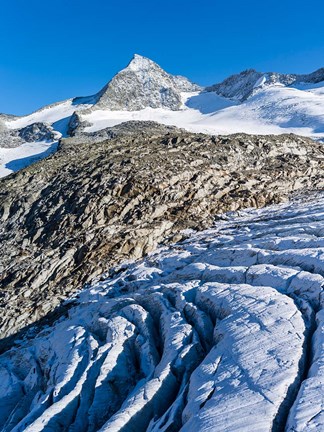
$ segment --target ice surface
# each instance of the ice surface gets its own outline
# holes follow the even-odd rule
[[[140,262],[121,266],[112,276],[105,276],[75,297],[76,304],[52,327],[46,328],[33,339],[21,342],[0,357],[0,428],[4,431],[170,431],[257,431],[282,430],[303,432],[324,430],[323,402],[324,322],[323,306],[324,262],[324,195],[318,195],[312,200],[298,201],[261,210],[249,210],[225,217],[209,230],[196,234],[179,244],[159,249]]]

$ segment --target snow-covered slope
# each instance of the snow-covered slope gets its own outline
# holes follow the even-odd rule
[[[83,123],[78,131],[83,133],[92,132],[130,120],[153,120],[164,124],[177,126],[195,132],[202,132],[212,134],[227,134],[241,132],[256,134],[270,134],[293,133],[318,139],[324,139],[324,68],[307,75],[287,75],[270,72],[266,73],[249,70],[230,77],[216,85],[203,89],[184,77],[171,75],[151,60],[136,54],[127,67],[120,72],[101,90],[93,96],[71,99],[45,107],[26,117],[0,116],[0,176],[6,175],[20,167],[30,163],[36,158],[43,157],[56,148],[57,140],[49,142],[39,141],[10,150],[2,144],[2,134],[14,130],[18,130],[36,122],[51,126],[58,136],[66,136],[71,131],[70,119],[75,111],[78,115],[79,122]]]
[[[262,73],[251,70],[230,77],[221,83],[200,91],[193,92],[194,88],[182,86],[181,103],[178,108],[146,101],[142,97],[141,104],[135,109],[130,111],[125,108],[125,103],[121,109],[114,105],[114,110],[105,108],[99,103],[94,105],[91,110],[80,117],[89,126],[83,131],[92,132],[129,120],[152,120],[167,124],[185,128],[193,132],[201,132],[213,134],[225,134],[242,132],[254,134],[270,134],[293,133],[318,139],[324,139],[324,68],[307,75],[289,75],[274,73]],[[140,69],[143,74],[141,81],[145,87],[146,80],[150,81],[150,76],[156,75],[156,82],[160,80],[155,68],[161,70],[154,62],[152,67],[150,61],[144,61],[144,67],[139,60],[135,61],[137,74]],[[123,70],[118,76],[132,95],[132,88],[128,81],[123,78]],[[132,68],[132,61],[128,68]]]
[[[156,431],[243,431],[263,432],[284,430],[297,432],[320,431],[324,430],[324,314],[323,310],[324,256],[324,195],[319,195],[312,200],[258,210],[247,211],[225,217],[213,229],[193,235],[183,242],[157,251],[141,262],[123,266],[77,295],[67,317],[63,317],[52,327],[46,328],[33,339],[18,344],[0,357],[0,423],[3,431]]]
[[[43,107],[43,108],[29,115],[21,117],[15,117],[13,116],[0,118],[0,178],[25,167],[36,161],[45,157],[54,152],[56,150],[59,138],[67,136],[70,119],[73,113],[87,109],[92,106],[91,102],[91,98],[76,98]],[[30,136],[28,140],[16,142],[14,135],[21,134],[27,127],[40,124],[53,130],[53,137],[45,139],[35,134],[34,139]]]
[[[310,74],[299,75],[293,74],[283,74],[272,72],[264,73],[258,72],[252,69],[244,71],[238,74],[229,77],[222,82],[206,88],[209,91],[215,92],[224,97],[240,101],[244,101],[255,92],[259,88],[275,85],[292,86],[292,85],[297,86],[301,84],[315,84],[324,82],[324,67]]]
[[[299,85],[298,88],[279,85],[268,86],[257,90],[251,97],[242,103],[229,108],[218,110],[198,121],[200,125],[205,127],[211,132],[218,133],[221,131],[228,133],[234,133],[239,131],[243,131],[247,133],[269,133],[273,134],[292,133],[321,140],[324,138],[324,82],[319,85]]]
[[[130,120],[153,120],[164,124],[173,125],[184,128],[192,132],[201,132],[211,134],[226,134],[243,132],[251,134],[273,134],[292,133],[320,140],[324,139],[324,82],[322,87],[309,88],[305,90],[281,86],[273,86],[261,89],[243,103],[239,103],[210,92],[197,93],[193,94],[183,93],[183,104],[181,109],[177,111],[147,108],[132,112],[95,109],[81,116],[81,120],[91,125],[84,129],[85,132],[92,132]]]

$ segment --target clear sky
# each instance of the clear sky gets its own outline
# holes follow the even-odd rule
[[[0,15],[0,112],[16,114],[26,114],[46,104],[74,96],[92,94],[98,91],[114,74],[127,65],[134,53],[146,56],[157,62],[170,73],[181,74],[202,85],[212,84],[220,81],[229,75],[250,68],[265,71],[307,73],[324,66],[324,0],[274,0],[270,1],[238,0],[83,0],[2,0]]]

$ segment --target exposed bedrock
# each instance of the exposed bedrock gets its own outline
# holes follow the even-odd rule
[[[151,123],[132,122],[106,131],[108,139],[98,142],[96,136],[90,135],[63,140],[56,154],[0,181],[0,209],[1,337],[5,337],[40,319],[53,310],[64,299],[82,285],[123,260],[139,258],[151,251],[162,241],[180,240],[185,237],[184,229],[200,230],[212,225],[218,214],[247,207],[258,207],[286,200],[290,193],[323,188],[324,151],[322,144],[292,135],[272,136],[258,136],[238,135],[219,137],[188,133],[184,131]]]
[[[18,129],[9,129],[0,125],[0,137],[1,147],[7,148],[11,148],[20,146],[26,143],[41,141],[53,141],[57,135],[50,124],[40,122],[36,122],[25,127]]]

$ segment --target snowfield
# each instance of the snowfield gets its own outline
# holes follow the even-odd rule
[[[2,431],[177,431],[244,431],[263,432],[282,431],[324,431],[324,313],[323,309],[324,257],[324,194],[315,197],[261,210],[249,210],[223,216],[212,229],[197,234],[193,233],[183,242],[159,249],[144,260],[119,267],[76,295],[68,315],[30,340],[17,342],[16,347],[0,356],[0,426]]]
[[[258,89],[251,97],[242,103],[228,99],[211,92],[182,93],[183,105],[179,111],[172,111],[160,108],[156,109],[148,108],[138,111],[129,112],[125,111],[94,110],[90,113],[81,116],[82,120],[92,125],[85,128],[85,132],[94,132],[130,120],[149,120],[186,129],[192,132],[212,134],[227,134],[244,132],[250,134],[273,134],[294,133],[298,135],[310,137],[317,140],[324,140],[324,81],[321,85],[305,86],[305,90],[277,85]]]
[[[18,147],[12,148],[0,148],[0,177],[6,176],[14,172],[24,168],[35,162],[48,156],[56,151],[58,145],[58,141],[45,142],[43,141],[37,141],[39,142],[25,143]]]

